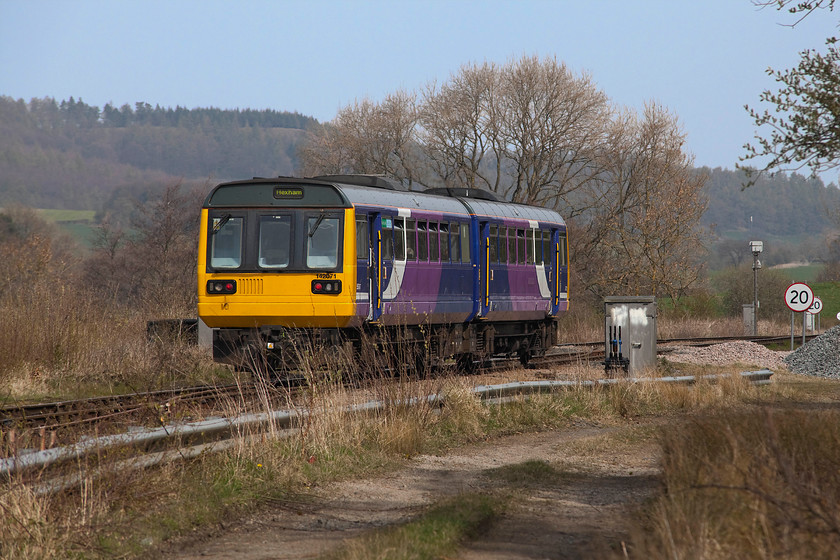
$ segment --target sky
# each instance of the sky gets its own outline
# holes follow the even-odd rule
[[[0,95],[28,101],[32,98],[81,99],[89,105],[148,103],[163,106],[269,109],[298,112],[325,122],[333,119],[341,107],[365,98],[377,101],[398,90],[419,91],[432,82],[445,82],[465,64],[489,61],[502,64],[526,56],[555,57],[578,75],[586,72],[615,105],[642,111],[646,102],[656,101],[676,115],[687,137],[686,151],[693,155],[697,166],[733,168],[756,130],[743,105],[761,108],[759,93],[776,87],[766,68],[792,68],[805,48],[824,50],[825,38],[836,34],[840,13],[816,12],[794,27],[791,15],[769,8],[759,9],[749,0],[424,0],[0,0]],[[837,184],[836,171],[822,177]]]

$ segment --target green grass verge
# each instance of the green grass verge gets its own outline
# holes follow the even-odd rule
[[[463,541],[479,537],[506,508],[506,501],[495,496],[477,493],[463,493],[450,500],[436,505],[417,518],[403,525],[373,532],[345,544],[337,550],[321,557],[328,560],[366,560],[372,558],[387,558],[391,560],[429,560],[448,557],[455,552]]]

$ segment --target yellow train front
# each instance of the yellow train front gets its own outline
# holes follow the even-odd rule
[[[214,330],[214,359],[244,366],[257,366],[264,357],[267,341],[269,348],[284,341],[293,348],[297,341],[287,339],[290,328],[317,328],[320,336],[338,335],[339,330],[353,325],[356,320],[355,228],[344,225],[354,223],[354,212],[351,204],[338,188],[327,183],[297,179],[257,179],[220,184],[208,196],[202,208],[198,266],[198,309],[200,318]]]

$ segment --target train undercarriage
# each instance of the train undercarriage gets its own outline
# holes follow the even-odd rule
[[[531,358],[543,355],[546,350],[557,343],[557,320],[552,318],[537,321],[519,322],[475,322],[462,324],[434,325],[425,324],[396,326],[370,325],[360,328],[293,328],[278,326],[264,326],[258,329],[215,329],[213,336],[213,356],[216,361],[233,365],[238,369],[267,372],[271,379],[282,379],[293,372],[319,370],[346,372],[349,376],[362,376],[374,372],[408,373],[422,376],[447,367],[455,367],[459,372],[472,373],[492,358],[517,358],[526,366]]]

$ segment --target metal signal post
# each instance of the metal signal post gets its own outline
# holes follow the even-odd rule
[[[757,331],[758,319],[757,315],[758,303],[757,276],[757,270],[761,268],[761,264],[758,258],[759,254],[763,251],[763,241],[750,241],[750,249],[753,255],[754,260],[753,264],[754,286],[753,313],[753,336],[757,336]]]

